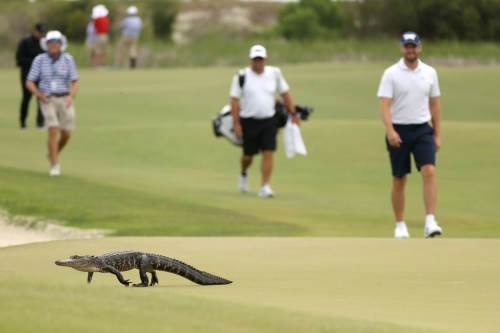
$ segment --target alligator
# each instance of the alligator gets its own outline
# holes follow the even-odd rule
[[[153,286],[159,283],[156,270],[168,272],[181,276],[191,281],[200,285],[220,285],[233,283],[231,281],[197,269],[181,261],[160,255],[147,253],[133,250],[124,250],[106,253],[99,256],[87,255],[72,255],[69,259],[61,260],[56,260],[55,265],[69,267],[82,272],[88,272],[87,282],[91,283],[94,272],[105,273],[110,273],[115,275],[120,283],[128,287],[132,282],[126,281],[120,272],[127,271],[133,269],[139,269],[141,283],[137,284],[132,284],[133,287],[144,287]],[[150,273],[152,278],[150,284],[146,272]]]

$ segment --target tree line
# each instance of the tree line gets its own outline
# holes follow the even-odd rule
[[[403,31],[416,31],[422,38],[434,40],[483,41],[500,41],[500,0],[368,0],[352,2],[348,1],[314,0],[302,0],[297,3],[290,3],[281,8],[278,14],[279,32],[282,36],[288,39],[308,40],[315,39],[350,38],[391,37],[399,36]]]

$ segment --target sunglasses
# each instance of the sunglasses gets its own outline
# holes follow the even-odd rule
[[[47,44],[54,43],[61,43],[61,39],[50,39],[52,40],[48,40],[47,43]]]

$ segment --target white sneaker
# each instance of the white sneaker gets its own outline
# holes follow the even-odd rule
[[[399,239],[403,239],[410,238],[410,237],[409,233],[405,224],[401,225],[403,226],[396,226],[395,231],[395,238]]]
[[[268,197],[270,198],[275,196],[275,192],[273,191],[269,185],[270,184],[265,184],[260,188],[258,193],[258,197]]]
[[[249,175],[244,176],[240,174],[239,176],[238,189],[239,189],[241,193],[246,193],[249,191],[248,176]]]
[[[50,170],[49,175],[52,177],[56,176],[60,176],[61,173],[59,164],[55,165],[53,165]]]
[[[442,233],[442,228],[438,225],[436,221],[432,221],[434,222],[426,223],[424,230],[424,237],[426,238],[430,238],[441,235]]]

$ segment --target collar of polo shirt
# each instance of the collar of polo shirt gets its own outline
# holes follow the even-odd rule
[[[412,71],[405,63],[403,58],[402,57],[398,63],[398,65],[401,69],[405,70]],[[420,71],[421,69],[421,60],[417,58],[418,64],[414,71],[412,72]]]

